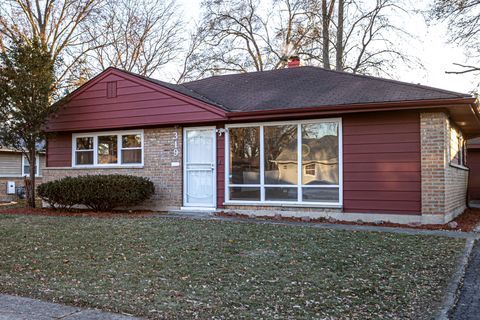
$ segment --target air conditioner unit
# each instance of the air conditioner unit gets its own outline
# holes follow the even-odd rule
[[[10,194],[15,194],[15,181],[8,181],[7,184],[7,192],[5,193]]]

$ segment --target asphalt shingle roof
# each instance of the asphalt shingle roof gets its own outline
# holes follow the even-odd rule
[[[216,76],[177,85],[170,84],[155,80],[158,84],[163,84],[171,89],[208,103],[214,104],[227,111],[234,112],[300,108],[373,103],[462,98],[472,97],[468,94],[460,93],[419,85],[374,77],[334,71],[316,67],[299,67],[276,70]]]

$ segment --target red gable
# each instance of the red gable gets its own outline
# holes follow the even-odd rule
[[[45,130],[49,132],[72,131],[82,131],[152,126],[173,124],[214,122],[225,119],[225,111],[202,101],[193,98],[149,80],[114,68],[109,68],[66,97],[60,104],[59,110],[48,122]]]

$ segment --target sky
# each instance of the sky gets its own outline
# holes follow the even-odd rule
[[[403,29],[415,36],[413,40],[403,44],[403,49],[411,56],[417,57],[420,63],[424,67],[416,66],[411,67],[399,65],[397,68],[398,73],[394,76],[396,80],[419,84],[465,93],[469,93],[477,88],[480,81],[480,77],[470,74],[458,75],[450,74],[446,74],[445,71],[457,70],[453,63],[465,63],[465,55],[462,48],[448,43],[447,24],[444,23],[429,25],[421,14],[409,12],[397,17],[393,17]],[[200,9],[201,0],[176,0],[183,11],[186,21],[193,21],[197,20]],[[424,10],[430,1],[428,0],[412,0],[416,10]]]

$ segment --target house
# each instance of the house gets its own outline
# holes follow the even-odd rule
[[[386,221],[401,223],[446,223],[465,210],[468,170],[462,156],[464,139],[480,136],[480,117],[477,101],[470,95],[402,82],[311,67],[292,67],[287,69],[217,76],[178,85],[155,80],[110,67],[57,103],[60,109],[47,123],[46,129],[52,136],[48,139],[44,182],[75,175],[120,173],[149,177],[156,185],[156,194],[143,207],[160,210],[214,210],[259,215],[309,216],[313,218],[330,217],[341,220]]]
[[[0,148],[0,202],[16,200],[18,198],[17,193],[18,189],[24,187],[24,177],[29,175],[30,165],[28,160],[21,151],[5,148]],[[36,159],[36,185],[42,183],[42,175],[45,164],[45,154],[40,151]]]

